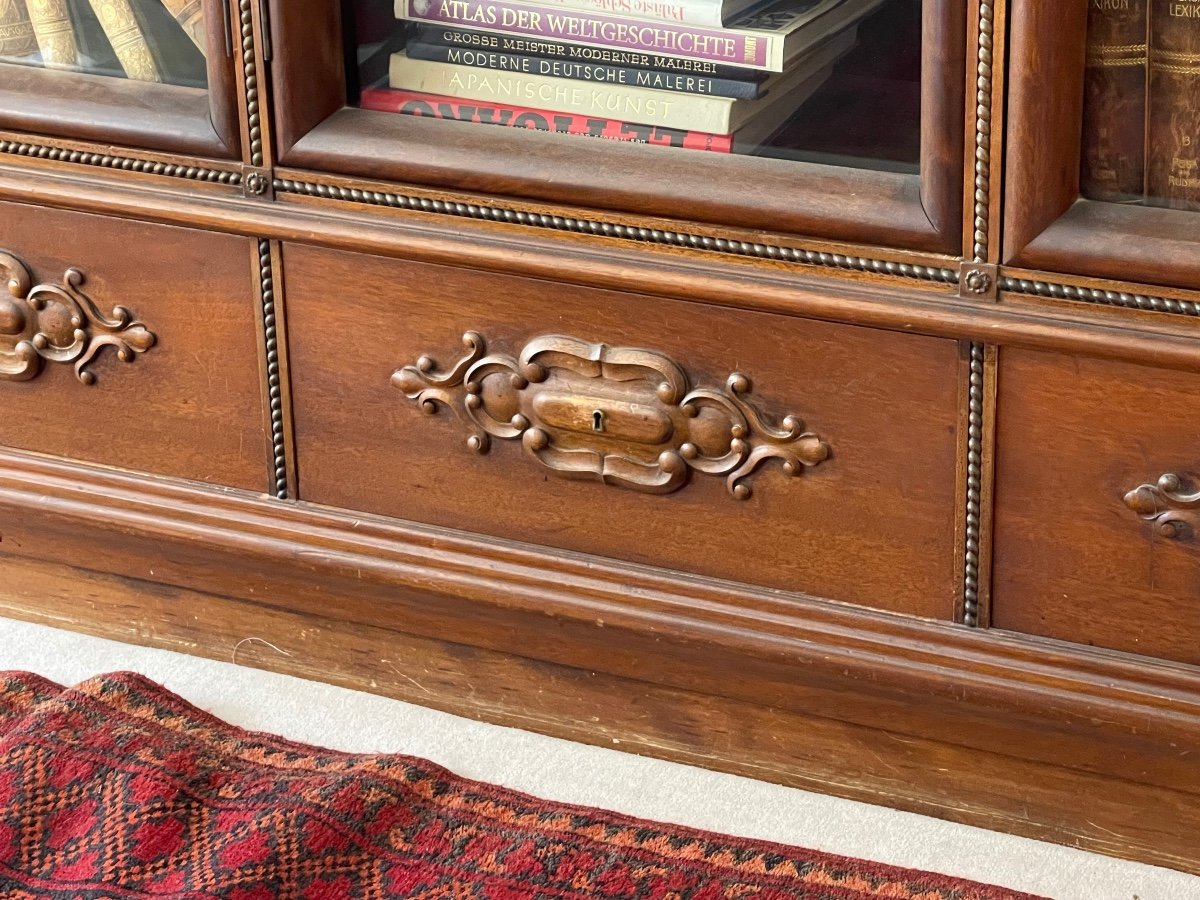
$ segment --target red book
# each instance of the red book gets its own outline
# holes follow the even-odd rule
[[[623,122],[577,114],[541,110],[486,101],[473,101],[413,91],[373,88],[361,92],[360,108],[398,113],[594,137],[613,140],[727,153],[732,151],[732,135],[720,135]]]

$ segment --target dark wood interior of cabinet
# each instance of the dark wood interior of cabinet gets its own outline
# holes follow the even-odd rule
[[[272,23],[278,38],[271,71],[277,88],[276,124],[281,162],[291,166],[606,209],[816,235],[830,239],[893,245],[917,250],[956,253],[960,247],[966,9],[954,0],[927,0],[923,5],[921,70],[928,73],[921,94],[920,174],[878,171],[776,159],[665,151],[659,148],[564,140],[561,136],[490,128],[483,134],[477,126],[360,110],[346,105],[347,78],[340,18],[334,4],[321,0],[270,0]]]
[[[1132,271],[1142,281],[1186,288],[1200,288],[1200,230],[1195,212],[1087,200],[1080,197],[1080,177],[1087,0],[1048,3],[1037,0],[1012,0],[1009,45],[1009,104],[1005,150],[1004,262],[1010,265],[1112,279],[1127,279]]]
[[[208,39],[207,66],[208,89],[141,82],[116,77],[46,70],[30,66],[0,65],[0,129],[87,140],[213,158],[235,158],[239,156],[239,122],[233,58],[227,54],[226,27],[221,3],[209,2],[205,8]]]

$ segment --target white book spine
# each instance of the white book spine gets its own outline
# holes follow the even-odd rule
[[[490,101],[676,129],[721,134],[729,134],[735,100],[728,98],[663,91],[598,82],[592,83],[560,78],[412,59],[399,52],[391,57],[390,87],[471,100]]]

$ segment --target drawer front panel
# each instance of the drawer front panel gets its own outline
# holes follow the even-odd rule
[[[0,272],[11,287],[0,298],[0,445],[141,471],[257,490],[267,485],[266,440],[261,397],[250,248],[244,238],[0,202]]]
[[[1188,497],[1200,488],[1200,377],[1105,360],[1065,358],[1044,353],[1004,349],[1000,357],[993,620],[996,627],[1200,664],[1200,496]]]
[[[956,584],[954,558],[958,349],[949,341],[881,332],[298,246],[284,247],[300,494],[305,500],[758,584],[944,619],[953,615]]]

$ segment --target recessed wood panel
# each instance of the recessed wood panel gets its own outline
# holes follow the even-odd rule
[[[1161,475],[1180,475],[1183,491],[1200,489],[1200,376],[1102,360],[1006,349],[1000,355],[993,622],[997,627],[1198,664],[1200,658],[1200,507],[1189,510],[1155,488]],[[1144,485],[1145,502],[1126,495]]]
[[[284,249],[301,499],[767,586],[937,618],[952,618],[957,581],[954,559],[958,354],[955,342],[774,316],[290,245]],[[534,339],[554,335],[653,353],[675,363],[693,388],[724,389],[730,372],[743,372],[753,385],[744,399],[777,428],[789,413],[829,449],[827,455],[808,443],[801,475],[787,478],[779,460],[769,460],[750,478],[751,498],[736,500],[725,477],[697,472],[668,492],[649,493],[602,483],[598,477],[565,479],[528,440],[491,438],[485,454],[467,446],[473,427],[440,404],[430,416],[393,381],[395,372],[429,354],[446,371],[464,354],[462,334],[477,331],[491,354],[516,356]],[[625,448],[650,463],[670,442],[655,445],[663,422],[629,418],[630,381],[575,381],[565,395],[597,408],[614,428],[637,425]],[[580,434],[570,446],[622,456],[621,446]],[[536,408],[560,425],[568,421],[559,398]],[[611,481],[620,481],[625,470],[610,458]],[[513,410],[483,394],[505,420]],[[633,406],[644,411],[656,403],[639,395]]]
[[[124,363],[113,346],[103,348],[86,370],[96,378],[94,385],[81,382],[70,362],[43,361],[37,375],[21,382],[0,378],[0,445],[147,472],[257,490],[267,485],[267,450],[262,404],[251,250],[245,238],[5,203],[0,204],[0,249],[16,256],[30,273],[32,284],[60,285],[69,268],[83,274],[79,288],[107,318],[122,306],[155,337],[153,345]]]

